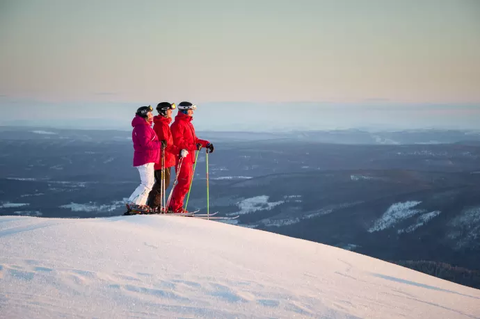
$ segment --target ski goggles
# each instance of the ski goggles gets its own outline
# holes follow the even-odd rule
[[[197,106],[194,104],[187,106],[180,106],[179,104],[179,110],[196,110]]]

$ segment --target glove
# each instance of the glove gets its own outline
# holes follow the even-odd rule
[[[196,146],[197,150],[201,150],[202,146],[202,144],[201,143],[197,143]]]
[[[182,149],[180,152],[180,157],[185,158],[188,154],[189,153],[186,149]]]
[[[167,145],[167,141],[165,140],[161,140],[161,147],[162,149],[166,149]]]
[[[212,143],[208,143],[206,146],[207,152],[209,153],[213,153],[214,151],[214,147]]]

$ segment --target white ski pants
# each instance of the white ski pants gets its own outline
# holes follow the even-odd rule
[[[154,171],[154,163],[148,163],[140,166],[136,166],[139,172],[141,183],[135,190],[131,195],[128,200],[129,203],[140,205],[146,205],[149,194],[155,182]]]

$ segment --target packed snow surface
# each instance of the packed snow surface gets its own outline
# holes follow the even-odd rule
[[[480,291],[436,278],[392,264],[342,249],[262,231],[211,221],[184,217],[144,215],[93,219],[53,219],[19,216],[0,216],[0,318],[423,318],[480,318]]]

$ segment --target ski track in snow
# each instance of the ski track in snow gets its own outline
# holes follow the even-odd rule
[[[265,232],[208,221],[164,216],[139,216],[89,219],[52,219],[0,216],[0,300],[1,318],[89,317],[111,318],[390,318],[480,318],[480,291],[435,278],[395,265],[333,247]]]

